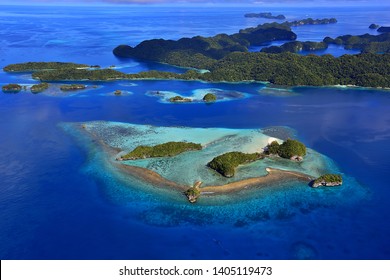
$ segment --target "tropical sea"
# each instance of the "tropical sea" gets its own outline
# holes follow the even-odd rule
[[[390,169],[390,92],[386,90],[338,87],[296,87],[291,89],[265,90],[263,83],[207,83],[195,81],[143,81],[88,82],[89,90],[66,94],[56,90],[38,94],[23,91],[18,94],[0,94],[0,259],[390,259],[390,214],[388,173]],[[315,18],[336,17],[339,23],[331,25],[293,27],[300,41],[320,41],[326,36],[377,34],[367,27],[372,23],[390,26],[389,7],[256,8],[115,6],[96,7],[0,6],[0,69],[11,63],[34,61],[62,61],[114,67],[129,74],[152,69],[182,72],[186,69],[155,63],[114,57],[111,50],[120,44],[136,45],[144,40],[156,38],[175,39],[199,35],[210,36],[220,33],[230,33],[271,20],[243,17],[248,12],[271,12],[285,15],[289,21],[310,17]],[[280,138],[293,137],[305,143],[321,161],[322,168],[342,174],[345,180],[341,187],[313,189],[301,182],[288,182],[218,197],[202,198],[195,204],[189,204],[180,193],[159,189],[131,177],[127,177],[113,169],[99,145],[75,128],[81,124],[96,128],[107,139],[118,139],[106,133],[131,127],[150,131],[141,142],[171,131],[173,139],[189,131],[204,134],[204,141],[220,135],[241,135],[255,130]],[[226,93],[226,101],[213,103],[171,104],[150,93],[160,91],[166,95],[198,96],[211,90]],[[0,70],[0,84],[19,83],[27,86],[36,83],[28,73],[8,74]],[[324,52],[338,56],[357,52],[333,47]],[[125,93],[117,97],[112,93],[118,89]],[[228,98],[239,93],[240,98]],[[167,162],[155,162],[165,166]]]

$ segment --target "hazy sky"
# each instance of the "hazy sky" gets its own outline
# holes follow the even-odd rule
[[[256,5],[260,6],[265,5],[269,6],[276,5],[274,6],[287,5],[296,5],[300,3],[304,3],[311,6],[336,5],[373,5],[384,4],[388,1],[376,0],[311,0],[245,0],[241,1],[233,0],[161,0],[0,0],[0,3],[5,4],[50,4],[54,5],[65,4],[80,4],[84,5],[97,4],[156,4],[183,5],[187,4],[198,5]]]

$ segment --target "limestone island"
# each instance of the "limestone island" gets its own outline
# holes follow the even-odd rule
[[[369,25],[369,29],[377,29],[381,26],[377,24],[372,23],[374,24]]]
[[[249,163],[264,158],[261,153],[254,153],[250,154],[239,152],[229,152],[222,155],[216,157],[206,165],[216,171],[222,175],[228,178],[235,176],[235,171],[236,167],[240,165]]]
[[[136,180],[136,186],[142,187],[144,181],[146,190],[151,186],[177,191],[185,196],[192,204],[201,198],[240,192],[245,190],[284,185],[298,184],[305,187],[324,174],[333,174],[340,171],[327,164],[327,158],[308,148],[301,142],[291,139],[282,140],[264,134],[258,129],[195,128],[179,127],[159,127],[111,122],[99,121],[70,125],[74,129],[93,140],[94,145],[101,147],[100,151],[106,164],[118,171],[126,181]],[[304,157],[304,160],[298,160],[294,157]],[[320,179],[319,184],[324,184]],[[177,141],[168,141],[173,139]]]
[[[72,84],[68,85],[62,85],[60,86],[60,90],[65,91],[70,91],[81,90],[86,89],[86,86],[82,84]]]
[[[89,68],[89,66],[85,64],[70,63],[64,62],[25,62],[27,63],[23,63],[11,64],[6,66],[2,69],[6,72],[31,72],[47,70],[57,70],[78,69],[82,69]]]
[[[276,46],[266,47],[261,49],[261,52],[272,53],[281,53],[286,52],[297,53],[303,51],[312,51],[323,50],[328,48],[328,44],[324,42],[313,42],[309,41],[303,42],[299,41],[295,41],[293,42],[289,42],[285,43],[280,46]]]
[[[335,38],[325,37],[323,40],[324,43],[329,44],[342,45],[346,49],[352,49],[359,50],[363,53],[384,53],[382,54],[390,53],[390,32],[385,32],[378,35],[362,34],[364,35],[347,35],[339,36]]]
[[[183,97],[181,96],[173,96],[175,97],[171,97],[169,100],[170,102],[175,103],[179,103],[192,102],[192,99]]]
[[[48,89],[49,88],[49,84],[44,82],[45,83],[36,84],[32,86],[31,85],[30,91],[35,94],[38,93],[42,92]]]
[[[390,31],[390,27],[387,27],[383,26],[379,28],[378,29],[377,31],[381,33],[389,33]]]
[[[211,93],[207,93],[203,98],[203,101],[208,102],[215,102],[217,100],[217,96],[215,94]]]
[[[308,18],[306,19],[294,21],[290,23],[290,26],[294,26],[311,25],[320,25],[329,24],[333,24],[337,23],[337,19],[336,18],[332,18],[316,19]]]
[[[283,20],[287,18],[285,16],[281,14],[276,16],[272,15],[272,13],[268,12],[265,12],[261,13],[249,13],[244,15],[245,17],[250,18],[259,18],[272,19]]]
[[[3,86],[2,87],[2,91],[5,93],[17,93],[21,91],[22,90],[22,86],[18,84],[8,84]]]
[[[265,149],[265,153],[269,155],[276,155],[281,157],[284,158],[299,162],[303,160],[303,158],[306,154],[306,148],[304,144],[296,140],[288,139],[281,144],[279,144],[276,140],[271,142]]]
[[[132,160],[149,158],[154,157],[170,157],[175,156],[184,152],[191,151],[201,150],[203,148],[200,144],[184,142],[169,142],[161,144],[154,146],[139,146],[132,151],[118,158],[118,160]]]
[[[316,188],[320,186],[324,186],[329,187],[338,186],[342,185],[342,176],[337,174],[325,174],[316,179],[311,183],[313,188]]]

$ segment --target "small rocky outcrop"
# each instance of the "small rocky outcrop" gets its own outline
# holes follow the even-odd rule
[[[330,187],[338,186],[342,185],[342,176],[337,174],[325,174],[314,180],[311,184],[313,188],[316,188],[321,186]]]
[[[199,197],[201,193],[200,191],[200,187],[202,183],[201,181],[196,181],[193,186],[186,190],[184,193],[185,194],[187,198],[190,203],[195,203]]]
[[[303,161],[303,157],[301,156],[295,155],[291,157],[290,160],[294,161],[299,162]]]

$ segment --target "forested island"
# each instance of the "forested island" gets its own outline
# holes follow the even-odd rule
[[[8,85],[3,85],[2,87],[2,91],[5,93],[17,93],[21,91],[22,90],[22,86],[18,84],[6,84]]]
[[[281,14],[276,16],[272,15],[273,14],[268,12],[265,12],[261,13],[249,13],[244,15],[244,17],[251,18],[259,18],[272,19],[283,20],[287,18],[285,16]]]
[[[49,88],[49,84],[44,82],[45,83],[36,84],[32,86],[31,87],[30,89],[32,93],[37,94],[35,93],[39,93]]]
[[[383,33],[378,35],[373,35],[367,34],[355,36],[356,35],[346,35],[340,36],[334,39],[327,37],[324,38],[323,43],[330,44],[342,45],[346,49],[352,49],[359,50],[363,53],[390,53],[390,33]]]
[[[229,178],[234,176],[236,167],[240,165],[248,163],[264,158],[263,154],[257,153],[251,153],[251,154],[234,151],[235,152],[229,152],[216,157],[206,165],[216,171],[225,177]]]
[[[306,148],[304,144],[296,140],[288,139],[281,144],[280,144],[276,141],[271,142],[266,148],[265,153],[269,155],[277,155],[283,158],[284,158],[296,161],[302,161],[304,156],[306,155]]]
[[[141,72],[137,74],[127,74],[111,69],[77,69],[42,71],[37,71],[32,74],[34,79],[47,82],[54,81],[80,81],[85,80],[98,81],[149,79],[170,79],[216,81],[236,82],[245,81],[254,81],[269,82],[276,85],[295,86],[318,86],[349,85],[365,87],[390,88],[390,54],[378,54],[366,53],[355,55],[345,55],[336,58],[330,55],[317,56],[313,55],[303,56],[289,52],[274,54],[259,52],[255,53],[243,52],[234,52],[210,65],[207,72],[203,73],[195,70],[189,70],[182,74],[170,72],[153,71]]]
[[[215,102],[217,100],[217,96],[215,94],[211,93],[207,93],[203,98],[202,100],[206,102]]]
[[[65,91],[72,91],[86,89],[86,85],[82,84],[65,84],[60,86],[60,90]]]
[[[261,52],[272,53],[279,53],[286,52],[297,53],[303,51],[313,51],[326,49],[328,48],[328,44],[324,42],[314,42],[308,41],[304,42],[298,41],[294,41],[292,42],[287,42],[280,46],[274,46],[266,47],[261,49]]]
[[[11,64],[4,67],[3,70],[6,72],[30,72],[35,71],[50,70],[71,69],[79,69],[77,68],[83,69],[91,67],[85,64],[70,63],[60,62],[28,62],[26,63]]]
[[[186,98],[179,96],[173,96],[175,97],[171,97],[169,100],[170,102],[175,103],[191,102],[192,102],[192,99],[188,98]]]
[[[377,31],[381,33],[385,33],[390,32],[390,27],[383,26],[377,29]]]
[[[154,157],[170,157],[175,156],[184,152],[190,151],[201,150],[202,146],[200,144],[185,142],[169,142],[153,146],[138,146],[132,151],[118,158],[118,160],[132,160],[149,158]]]
[[[200,69],[209,69],[216,61],[225,57],[234,52],[248,52],[248,47],[282,40],[287,41],[291,41],[296,40],[297,36],[290,28],[294,26],[326,24],[332,24],[337,22],[335,18],[325,19],[313,19],[310,18],[297,21],[280,23],[265,23],[254,27],[243,29],[238,32],[231,35],[223,34],[219,34],[213,37],[207,37],[197,36],[190,38],[183,38],[176,41],[172,40],[156,39],[143,41],[134,48],[127,45],[120,45],[113,50],[114,54],[119,57],[130,57],[161,62],[184,67],[192,67]]]

